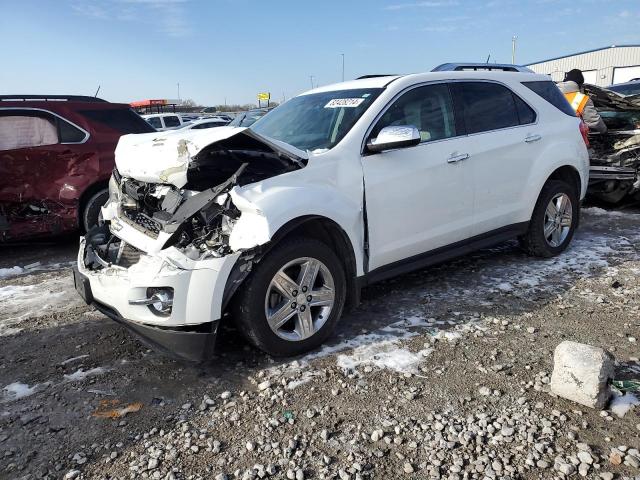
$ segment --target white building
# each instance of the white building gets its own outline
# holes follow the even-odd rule
[[[636,78],[640,78],[640,45],[613,45],[613,46],[596,49],[536,62],[525,65],[537,73],[550,74],[554,82],[562,81],[566,72],[576,68],[582,70],[586,83],[602,86],[627,82]]]

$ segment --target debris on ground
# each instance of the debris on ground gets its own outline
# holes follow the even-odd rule
[[[610,397],[609,382],[614,374],[614,358],[610,353],[601,348],[570,341],[564,341],[556,347],[554,355],[554,366],[550,385],[552,393],[590,408],[601,410],[605,408]]]
[[[140,402],[131,403],[124,406],[118,406],[121,402],[118,400],[101,400],[97,409],[93,412],[92,416],[99,418],[119,418],[131,413],[137,412],[142,408],[143,404]]]

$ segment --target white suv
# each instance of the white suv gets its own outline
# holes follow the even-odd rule
[[[568,247],[578,223],[580,202],[587,188],[589,164],[581,123],[555,85],[546,76],[518,72],[444,71],[420,74],[371,77],[315,89],[286,102],[248,128],[225,127],[167,135],[147,134],[122,136],[116,151],[116,169],[110,183],[110,200],[101,211],[106,224],[89,232],[81,241],[75,283],[82,297],[112,319],[122,322],[155,345],[189,360],[200,360],[211,352],[219,322],[228,312],[251,343],[272,355],[296,355],[318,346],[331,334],[345,307],[357,304],[362,286],[417,268],[422,268],[517,236],[528,253],[549,258]]]

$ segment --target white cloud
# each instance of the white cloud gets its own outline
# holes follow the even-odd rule
[[[426,1],[420,1],[409,3],[393,4],[389,5],[384,8],[386,10],[399,10],[411,8],[424,8],[443,7],[447,7],[454,6],[458,5],[458,1],[454,0],[444,0],[440,1],[436,0]]]
[[[171,37],[184,37],[192,34],[192,29],[187,17],[186,6],[190,0],[117,0],[113,1],[103,0],[86,0],[82,2],[71,3],[71,8],[78,14],[94,20],[106,20],[128,22],[135,22],[150,26]]]

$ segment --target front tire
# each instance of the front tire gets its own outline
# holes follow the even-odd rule
[[[256,347],[273,356],[293,356],[309,351],[321,345],[331,334],[342,313],[346,296],[346,281],[344,269],[336,254],[325,244],[317,240],[305,238],[294,238],[278,245],[257,264],[234,301],[234,314],[238,327],[246,338]]]
[[[85,204],[82,214],[82,226],[85,232],[89,231],[92,227],[99,225],[100,219],[101,207],[106,204],[109,198],[109,193],[107,189],[101,190],[92,195]]]
[[[579,222],[579,199],[578,194],[572,186],[562,180],[549,180],[542,189],[535,207],[529,226],[528,232],[520,239],[522,247],[531,255],[544,258],[548,258],[558,255],[569,246]]]

